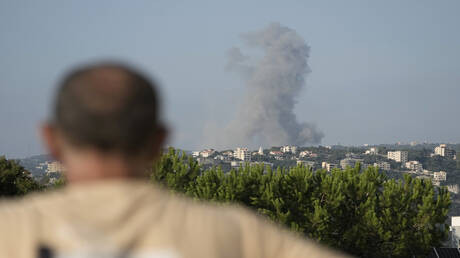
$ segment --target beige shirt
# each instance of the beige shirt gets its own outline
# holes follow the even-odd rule
[[[16,258],[37,257],[40,249],[54,255],[50,257],[76,258],[97,257],[144,258],[150,257],[157,258],[221,258],[246,257],[250,258],[267,257],[343,257],[342,255],[331,251],[311,241],[299,238],[283,230],[254,214],[242,208],[206,204],[189,200],[185,198],[172,195],[146,182],[133,180],[129,181],[109,181],[86,184],[74,185],[58,190],[45,193],[32,194],[22,199],[4,201],[0,202],[0,257]]]

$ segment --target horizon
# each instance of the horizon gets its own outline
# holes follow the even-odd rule
[[[460,142],[418,142],[414,145],[409,142],[403,142],[399,143],[397,142],[395,143],[387,143],[373,144],[351,145],[339,145],[341,144],[324,145],[318,144],[320,145],[300,146],[295,146],[301,149],[306,148],[317,148],[321,147],[325,148],[330,147],[334,148],[335,147],[344,147],[363,148],[363,149],[367,148],[383,146],[407,146],[414,147],[422,145],[438,145],[442,144],[453,145],[460,145]],[[171,147],[177,150],[188,152],[201,151],[209,149],[215,150],[219,152],[233,150],[237,148],[216,149],[211,146],[206,147],[199,149],[188,149],[175,146],[167,145],[162,149],[166,150]],[[38,156],[50,156],[49,153],[44,152],[42,153],[38,153],[27,156],[19,157],[13,157],[13,159],[26,159]],[[294,146],[292,145],[281,145],[277,146],[264,147],[260,146],[264,150],[276,148],[280,148],[284,146]],[[248,148],[249,151],[256,151],[260,148]],[[246,146],[240,146],[238,147],[246,148]],[[3,156],[1,153],[0,157]]]

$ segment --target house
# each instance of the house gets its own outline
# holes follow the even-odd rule
[[[326,169],[329,173],[332,169],[337,168],[339,167],[339,165],[334,163],[322,162],[322,169]]]

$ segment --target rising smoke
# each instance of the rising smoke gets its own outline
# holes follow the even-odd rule
[[[298,122],[294,111],[297,97],[305,86],[305,77],[310,71],[307,61],[310,49],[304,40],[293,30],[277,23],[273,23],[264,29],[259,31],[243,34],[242,39],[246,45],[263,51],[263,57],[256,59],[242,53],[240,49],[235,47],[228,51],[228,61],[227,68],[239,74],[244,80],[246,87],[245,95],[237,110],[235,119],[229,123],[228,127],[224,130],[225,140],[219,145],[229,147],[240,145],[253,147],[262,146],[278,146],[286,144],[292,144],[301,146],[310,143],[319,143],[323,137],[323,133],[317,130],[314,124],[303,122]]]

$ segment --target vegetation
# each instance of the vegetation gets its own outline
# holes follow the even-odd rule
[[[241,167],[225,173],[219,168],[203,170],[194,159],[172,148],[150,169],[151,180],[178,192],[196,199],[225,203],[237,203],[248,207],[289,228],[294,231],[328,245],[362,257],[402,257],[426,255],[432,246],[441,246],[447,235],[449,227],[445,224],[450,203],[450,197],[445,188],[436,188],[427,180],[416,179],[406,175],[402,180],[390,179],[373,167],[362,170],[359,165],[344,170],[336,169],[330,172],[322,170],[314,171],[310,168],[301,166],[273,170],[262,165]],[[14,161],[0,157],[0,197],[22,195],[31,191],[40,190],[40,186],[31,178],[28,172]],[[58,187],[65,182],[59,179],[53,187]]]
[[[40,188],[39,184],[31,177],[29,172],[13,160],[7,160],[4,156],[0,156],[0,197],[17,196],[23,195],[29,192],[39,190]]]
[[[238,203],[251,208],[277,222],[283,224],[293,230],[328,245],[362,257],[402,257],[426,255],[432,246],[441,246],[442,241],[447,237],[448,227],[445,223],[450,202],[449,193],[443,188],[436,189],[429,181],[406,176],[401,180],[388,179],[374,167],[362,171],[360,165],[343,170],[337,169],[329,173],[323,170],[313,171],[309,168],[301,166],[273,171],[269,167],[257,166],[247,166],[225,173],[218,167],[202,171],[196,161],[186,155],[171,148],[152,169],[152,180],[168,187],[173,190],[197,199],[224,202]]]

